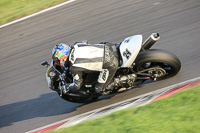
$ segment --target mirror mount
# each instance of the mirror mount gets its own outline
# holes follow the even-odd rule
[[[41,62],[41,65],[44,66],[48,67],[49,65],[50,64],[46,61]]]

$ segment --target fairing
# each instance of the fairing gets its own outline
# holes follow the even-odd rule
[[[137,35],[128,37],[121,43],[120,48],[120,52],[123,62],[121,66],[122,67],[131,67],[132,64],[136,58],[138,54],[141,49],[142,41],[142,35]]]

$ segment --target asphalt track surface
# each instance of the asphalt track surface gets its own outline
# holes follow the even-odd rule
[[[74,2],[15,24],[0,29],[0,119],[0,133],[7,133],[12,132],[19,133],[27,131],[73,116],[89,111],[133,97],[145,93],[199,76],[200,66],[200,1],[198,0],[147,0],[94,0],[78,0]],[[172,78],[157,82],[145,84],[145,85],[117,95],[109,96],[100,98],[97,102],[86,104],[81,104],[71,103],[63,100],[54,92],[48,89],[45,77],[45,68],[40,66],[40,62],[44,60],[50,61],[51,57],[51,51],[54,45],[60,42],[64,42],[70,44],[76,41],[80,41],[86,38],[91,43],[97,43],[101,41],[120,42],[126,37],[136,34],[143,34],[146,39],[152,32],[159,32],[162,38],[152,47],[158,49],[162,49],[170,51],[176,54],[180,59],[182,63],[182,68],[179,74]]]

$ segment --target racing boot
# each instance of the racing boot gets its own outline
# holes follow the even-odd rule
[[[102,83],[97,83],[95,86],[95,92],[98,94],[102,94],[103,90],[103,88],[104,84]]]

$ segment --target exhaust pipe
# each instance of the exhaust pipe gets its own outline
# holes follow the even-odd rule
[[[147,50],[151,48],[160,38],[160,35],[157,33],[152,33],[144,42],[142,46],[142,50]]]

